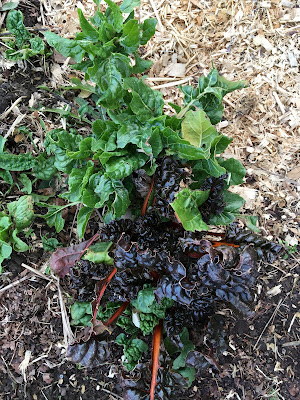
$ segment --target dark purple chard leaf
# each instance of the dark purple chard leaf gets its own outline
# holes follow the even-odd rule
[[[260,235],[256,234],[251,231],[247,230],[241,230],[237,223],[233,223],[227,228],[226,239],[229,243],[233,243],[237,244],[242,248],[250,244],[254,247],[257,253],[257,257],[265,262],[271,263],[275,261],[278,257],[284,251],[284,247],[277,243],[271,242],[266,239]]]
[[[75,343],[69,346],[67,352],[67,358],[74,363],[78,363],[85,367],[93,368],[106,364],[110,356],[110,352],[107,341],[98,341],[95,337],[91,337],[88,341],[79,343]]]
[[[180,304],[187,305],[191,304],[192,298],[189,291],[183,289],[179,282],[171,277],[167,276],[163,276],[165,277],[160,278],[158,282],[157,287],[154,293],[159,300],[165,297],[167,297],[174,300]]]
[[[56,272],[59,277],[63,277],[68,274],[71,266],[74,265],[77,260],[87,247],[90,241],[86,241],[66,248],[60,248],[55,251],[52,256],[50,262],[50,266],[52,270]]]

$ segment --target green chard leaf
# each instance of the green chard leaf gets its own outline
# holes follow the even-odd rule
[[[12,33],[15,37],[17,47],[20,49],[23,45],[25,41],[29,40],[31,36],[30,34],[25,27],[23,23],[23,14],[18,10],[10,10],[7,16],[6,25],[7,30]]]
[[[134,339],[130,338],[128,339],[124,333],[120,333],[122,334],[118,335],[115,341],[118,344],[123,346],[124,348],[124,355],[122,358],[123,364],[126,368],[129,371],[133,370],[142,356],[142,354],[148,350],[148,348],[147,344],[143,341],[139,339]]]
[[[204,110],[212,123],[214,125],[220,121],[222,117],[224,108],[222,102],[224,96],[234,90],[246,87],[247,83],[243,81],[232,82],[219,75],[218,71],[213,67],[207,77],[201,77],[198,83],[198,87],[195,89],[191,86],[180,87],[184,95],[184,100],[185,108],[180,112],[179,116],[182,117],[186,111],[187,111],[192,107],[196,107]]]
[[[131,76],[132,68],[130,65],[128,57],[124,55],[116,53],[111,55],[108,59],[102,60],[98,58],[94,62],[93,67],[88,68],[88,72],[89,78],[99,86],[100,92],[100,96],[98,103],[109,109],[114,109],[120,107],[120,101],[126,93],[123,87],[123,78]]]
[[[84,35],[84,39],[89,40],[93,42],[98,42],[99,38],[99,33],[86,19],[83,14],[81,9],[79,8],[78,7],[78,12],[79,20],[83,35]],[[83,39],[83,37],[79,37],[82,39]]]
[[[64,38],[52,32],[48,31],[44,32],[43,33],[45,38],[50,46],[54,47],[56,51],[57,51],[66,57],[70,57],[74,59],[76,62],[80,62],[83,58],[86,52],[80,45],[80,41]]]
[[[107,20],[113,27],[117,33],[120,33],[122,29],[123,25],[123,17],[119,7],[111,0],[104,0],[108,5],[109,6],[106,11],[105,15],[107,19]]]
[[[185,327],[179,336],[182,343],[183,347],[180,351],[180,355],[175,359],[173,363],[173,367],[175,370],[179,370],[180,368],[184,368],[186,364],[186,359],[188,352],[192,351],[195,347],[193,343],[189,340],[189,336],[188,329]]]
[[[93,208],[86,207],[82,207],[79,211],[77,217],[77,228],[79,239],[82,239],[84,235],[86,228],[88,222],[91,215],[94,210]]]
[[[230,175],[229,185],[237,185],[242,184],[246,173],[246,169],[244,167],[241,163],[241,162],[233,158],[232,158],[225,160],[221,157],[217,159],[217,160],[220,165],[226,169],[226,170]]]
[[[11,241],[13,245],[13,249],[18,252],[25,252],[29,250],[30,248],[24,241],[20,239],[17,235],[19,233],[18,229],[14,229],[11,236]]]
[[[148,60],[142,59],[136,52],[134,55],[135,60],[135,64],[133,67],[133,71],[132,69],[133,74],[141,74],[146,71],[150,69],[153,63],[153,62]]]
[[[28,227],[32,222],[34,217],[33,204],[32,197],[28,195],[29,196],[22,196],[16,201],[8,203],[7,206],[9,213],[13,219],[16,227],[17,231],[21,231],[23,229]]]
[[[149,19],[146,19],[143,24],[142,27],[143,33],[140,41],[141,45],[145,45],[155,33],[156,26],[157,24],[157,20],[153,18]]]
[[[134,19],[130,19],[123,27],[123,30],[122,35],[119,40],[120,45],[123,47],[127,54],[130,54],[135,52],[138,48],[140,44],[140,29],[138,21]]]
[[[226,205],[224,209],[220,215],[213,215],[210,217],[209,224],[214,225],[228,225],[235,220],[236,216],[240,215],[239,214],[239,209],[244,205],[245,201],[242,197],[237,194],[227,191],[225,191],[223,195],[223,199],[226,204]]]
[[[140,5],[140,0],[124,0],[120,6],[120,10],[124,13],[130,14],[133,10],[135,7],[139,7]]]
[[[141,122],[146,121],[154,117],[158,117],[162,114],[164,103],[163,97],[161,92],[153,90],[147,85],[137,78],[136,77],[124,78],[124,89],[130,89],[133,98],[130,104],[131,110],[135,113],[137,117]]]
[[[192,232],[205,230],[204,231],[209,229],[208,225],[203,221],[199,208],[207,199],[209,195],[209,190],[203,191],[197,190],[184,189],[177,193],[175,201],[171,205],[174,210],[175,211],[185,230],[192,231]]]
[[[97,264],[98,263],[104,263],[108,265],[113,265],[113,259],[109,256],[108,252],[112,244],[112,242],[103,242],[95,244],[89,247],[86,253],[82,258],[86,260],[88,260]]]
[[[35,165],[35,158],[31,155],[33,154],[28,153],[16,155],[8,153],[1,153],[0,162],[0,168],[5,170],[12,171],[25,171],[30,169],[34,167]]]

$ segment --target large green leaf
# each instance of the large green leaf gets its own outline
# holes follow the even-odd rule
[[[77,217],[77,228],[79,239],[82,239],[84,235],[86,228],[88,222],[91,215],[93,211],[93,208],[83,207],[79,210]]]
[[[246,170],[240,161],[236,160],[237,159],[232,158],[225,160],[220,157],[217,160],[220,165],[226,169],[226,170],[230,175],[229,185],[238,185],[242,183],[243,183],[246,172]]]
[[[187,112],[185,117],[182,123],[182,137],[186,140],[191,144],[198,148],[206,149],[210,147],[214,138],[215,138],[219,135],[216,130],[213,126],[203,110],[193,111],[191,110]]]
[[[218,71],[213,67],[207,77],[201,77],[198,82],[198,86],[195,90],[192,86],[186,86],[181,88],[184,94],[184,99],[185,109],[179,114],[187,112],[192,107],[196,107],[204,110],[208,116],[212,124],[216,124],[222,119],[223,111],[222,98],[228,93],[237,89],[243,88],[247,86],[247,82],[243,81],[232,82],[227,80],[222,76],[219,75]]]
[[[207,159],[210,157],[210,147],[204,148],[197,148],[189,143],[188,141],[181,138],[178,133],[169,128],[165,128],[162,133],[162,137],[163,143],[169,153],[175,154],[184,159],[190,160],[194,160]]]
[[[220,215],[212,215],[209,220],[209,224],[214,225],[229,225],[239,214],[239,209],[244,205],[245,201],[242,197],[237,194],[227,191],[225,191],[223,195],[223,199],[226,204],[226,205],[223,211]]]
[[[162,115],[164,103],[163,97],[161,92],[153,90],[147,85],[137,78],[135,77],[132,77],[124,79],[124,89],[130,89],[132,96],[132,101],[130,102],[130,106],[131,110],[135,113],[137,117],[141,122],[145,122],[150,119]]]
[[[121,5],[120,8],[120,9],[123,13],[127,13],[130,14],[133,10],[136,7],[140,6],[140,0],[124,0]]]
[[[134,54],[135,60],[135,64],[133,67],[133,74],[140,74],[150,69],[153,63],[152,61],[143,59],[136,53]]]
[[[199,208],[207,199],[209,195],[210,190],[203,191],[197,190],[184,189],[177,193],[176,198],[171,205],[182,224],[185,230],[192,231],[192,232],[205,230],[209,229],[208,225],[203,221]]]
[[[88,68],[88,74],[91,80],[97,84],[101,92],[101,95],[99,99],[99,104],[109,109],[114,109],[119,107],[120,101],[126,93],[123,88],[123,78],[131,76],[132,68],[130,65],[128,57],[124,55],[116,53],[111,55],[107,60],[96,59],[93,67]]]
[[[79,20],[83,35],[86,40],[90,40],[93,42],[97,42],[99,39],[99,33],[86,19],[83,14],[82,10],[79,8],[78,7],[78,12]]]
[[[47,32],[43,32],[45,38],[50,46],[54,47],[56,51],[57,51],[66,57],[70,57],[74,59],[76,62],[80,62],[84,56],[85,55],[85,51],[80,45],[80,41],[73,40],[61,37],[58,35],[50,31],[45,31]]]
[[[104,263],[108,265],[113,265],[114,261],[109,255],[108,252],[112,244],[112,242],[102,242],[91,246],[88,248],[86,253],[83,257],[83,259],[91,261],[95,263]]]
[[[11,216],[12,217],[15,224],[17,230],[19,231],[29,226],[32,222],[34,217],[33,204],[32,198],[29,194],[25,196],[21,196],[17,201],[11,202],[7,204],[7,207]]]
[[[22,240],[16,235],[20,232],[18,232],[18,229],[15,229],[12,233],[11,237],[11,241],[13,245],[13,249],[18,252],[24,252],[29,251],[30,247]]]
[[[10,171],[25,171],[30,169],[34,167],[35,163],[35,160],[32,154],[28,153],[16,155],[8,153],[1,153],[0,160],[0,169],[2,169]]]
[[[138,169],[142,167],[146,163],[148,159],[147,155],[140,153],[132,155],[128,154],[128,155],[121,157],[114,157],[109,160],[106,164],[106,173],[110,178],[118,180],[130,175],[133,171]]]
[[[138,21],[135,19],[131,19],[123,26],[123,30],[122,35],[119,40],[120,45],[123,47],[127,54],[129,54],[133,53],[138,49],[140,42],[140,29]]]
[[[114,28],[118,33],[121,32],[123,25],[123,17],[121,12],[118,6],[111,0],[104,0],[108,5],[109,6],[106,11],[105,15],[108,21]]]
[[[6,25],[7,30],[13,34],[15,36],[16,44],[18,48],[22,48],[23,45],[25,41],[29,39],[31,35],[30,34],[25,27],[23,23],[23,14],[18,10],[10,10],[7,16]]]
[[[157,24],[157,20],[153,18],[149,19],[146,19],[143,24],[142,26],[143,34],[142,32],[141,42],[140,40],[141,45],[145,45],[155,33],[156,26]]]

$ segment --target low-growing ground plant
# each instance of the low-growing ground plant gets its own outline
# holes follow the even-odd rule
[[[63,38],[49,31],[44,33],[46,41],[60,53],[77,61],[71,68],[84,73],[84,79],[74,78],[69,88],[90,92],[89,99],[75,98],[79,108],[76,115],[67,112],[66,129],[59,128],[46,132],[43,153],[10,154],[5,148],[5,138],[0,141],[0,176],[11,184],[11,172],[22,172],[22,183],[34,180],[34,186],[0,217],[0,242],[2,258],[10,255],[8,247],[21,228],[28,227],[34,218],[42,218],[59,233],[64,227],[63,209],[77,205],[77,237],[83,238],[88,224],[97,210],[97,221],[102,216],[98,231],[92,238],[77,245],[56,250],[51,259],[51,266],[61,279],[61,283],[71,299],[70,312],[72,323],[77,329],[75,342],[70,344],[67,354],[69,359],[86,367],[93,368],[110,363],[120,370],[118,386],[124,399],[170,399],[177,395],[181,397],[206,367],[221,370],[217,358],[226,348],[224,320],[216,311],[225,305],[244,318],[253,316],[254,295],[252,290],[256,276],[256,263],[258,259],[272,262],[281,250],[281,246],[271,243],[249,230],[242,231],[234,221],[238,217],[246,218],[250,227],[255,228],[255,218],[239,214],[245,200],[229,190],[231,186],[243,183],[245,169],[238,160],[221,156],[233,139],[217,132],[216,126],[223,116],[223,97],[230,92],[248,86],[244,81],[230,82],[213,67],[207,76],[200,77],[196,85],[180,87],[184,95],[182,106],[171,104],[177,114],[171,115],[164,113],[165,102],[161,93],[150,88],[140,76],[151,67],[151,62],[141,58],[139,50],[155,33],[156,19],[147,19],[141,23],[134,16],[134,8],[140,1],[126,0],[119,6],[108,0],[105,13],[100,12],[99,1],[94,0],[97,6],[96,14],[88,19],[78,10],[81,31],[72,39]],[[34,192],[39,182],[50,183],[55,178],[61,181],[59,197],[64,201],[60,206],[50,198]],[[31,204],[24,213],[24,225],[18,225],[18,202]],[[44,246],[52,250],[59,243],[45,239]],[[215,226],[230,226],[222,232],[210,231]],[[8,225],[13,223],[15,235],[7,236]],[[86,125],[85,134],[78,130],[78,123]],[[33,214],[33,207],[48,211]]]

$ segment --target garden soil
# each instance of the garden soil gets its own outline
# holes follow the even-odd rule
[[[193,84],[195,79],[209,71],[211,63],[229,79],[246,79],[250,87],[226,96],[224,117],[218,128],[225,134],[235,139],[226,154],[240,159],[247,169],[246,182],[236,191],[246,199],[245,211],[259,216],[259,226],[263,235],[273,241],[281,241],[290,248],[289,257],[272,264],[260,263],[256,291],[255,317],[242,321],[228,310],[222,311],[227,321],[226,331],[229,347],[218,361],[222,368],[220,375],[209,369],[187,392],[186,399],[241,399],[246,400],[273,399],[300,400],[299,259],[296,249],[299,239],[299,190],[300,186],[299,147],[300,108],[299,45],[300,4],[294,0],[248,1],[180,0],[142,0],[138,14],[141,21],[150,17],[158,18],[158,32],[148,45],[143,56],[154,61],[147,80],[150,85],[162,91],[167,102],[181,102],[179,84]],[[0,399],[84,399],[121,399],[111,364],[92,371],[70,363],[65,359],[66,344],[61,317],[63,305],[59,284],[55,277],[45,273],[51,255],[43,251],[40,244],[43,235],[55,236],[54,230],[45,228],[38,220],[32,226],[31,236],[27,240],[33,250],[28,254],[15,254],[5,264],[5,270],[0,279]],[[35,112],[32,108],[42,105],[46,107],[62,107],[72,103],[72,97],[65,100],[53,93],[59,86],[68,82],[71,72],[68,66],[71,61],[55,53],[52,57],[42,60],[38,58],[13,65],[0,56],[0,134],[5,136],[21,114],[21,124],[29,126],[38,147],[42,143],[43,135],[40,117],[48,128],[63,126],[64,122],[61,117],[45,111]],[[71,38],[78,28],[76,5],[80,6],[88,16],[95,10],[93,1],[21,0],[19,8],[24,14],[25,25],[40,30],[46,28]],[[32,144],[28,138],[13,129],[8,138],[8,149],[14,153],[30,151]],[[65,213],[66,225],[58,239],[66,246],[77,242],[72,225],[76,209]],[[15,189],[0,201],[12,201],[21,193]],[[0,12],[0,29],[5,27],[5,12]],[[49,94],[38,86],[46,84],[54,90]],[[95,227],[91,224],[87,231],[88,237],[94,233]],[[44,195],[49,188],[41,188]],[[173,111],[166,106],[167,113]]]

